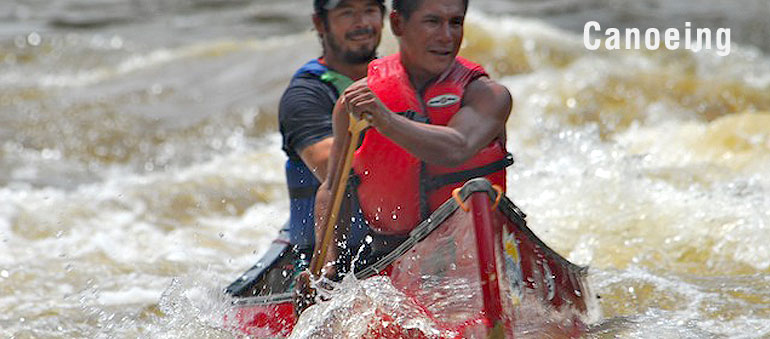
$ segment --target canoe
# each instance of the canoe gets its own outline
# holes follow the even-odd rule
[[[393,286],[416,304],[441,329],[442,337],[465,338],[488,338],[539,337],[545,329],[552,335],[576,337],[585,331],[590,295],[586,281],[587,268],[572,264],[547,246],[526,226],[525,215],[518,207],[483,178],[470,180],[428,218],[417,226],[405,241],[377,262],[356,272],[355,277],[360,280],[386,275]],[[253,337],[287,337],[297,322],[292,303],[291,276],[292,264],[297,261],[286,242],[277,241],[260,262],[225,289],[233,298],[233,309],[224,320],[227,326]],[[373,337],[394,338],[403,335],[392,332],[381,332]]]

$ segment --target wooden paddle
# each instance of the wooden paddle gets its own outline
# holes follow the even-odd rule
[[[319,276],[326,260],[327,253],[327,249],[333,240],[334,228],[338,221],[341,207],[343,201],[352,164],[354,153],[358,147],[358,140],[360,140],[361,133],[370,126],[369,121],[365,119],[360,119],[351,114],[350,116],[348,131],[343,142],[346,149],[344,156],[339,159],[336,167],[337,171],[332,181],[332,205],[327,210],[324,227],[322,229],[322,234],[321,243],[315,246],[319,246],[312,261],[310,269],[312,274],[317,277]]]

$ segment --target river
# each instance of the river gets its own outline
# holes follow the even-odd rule
[[[0,5],[0,337],[19,338],[232,338],[238,335],[221,324],[228,305],[221,289],[257,260],[289,215],[276,115],[277,102],[293,71],[321,50],[309,23],[310,0],[5,0]],[[540,238],[572,262],[588,266],[591,289],[600,298],[588,338],[770,338],[770,147],[770,1],[644,0],[471,0],[462,55],[483,64],[514,96],[514,109],[507,125],[508,147],[517,161],[508,171],[508,196],[528,214],[529,225]],[[607,27],[680,28],[689,20],[696,27],[726,27],[732,29],[732,53],[724,58],[711,51],[588,51],[583,44],[582,26],[591,19]],[[393,53],[396,44],[388,32],[379,53]],[[352,286],[348,293],[364,293]]]

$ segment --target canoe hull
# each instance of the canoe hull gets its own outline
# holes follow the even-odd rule
[[[525,216],[510,200],[503,196],[497,201],[497,193],[485,179],[474,179],[465,184],[459,192],[458,199],[450,199],[410,233],[410,237],[394,251],[376,263],[356,273],[357,279],[365,279],[375,275],[388,275],[393,286],[422,309],[447,337],[472,338],[487,338],[494,334],[508,338],[527,336],[530,330],[552,326],[560,335],[577,336],[585,329],[583,320],[587,312],[588,291],[585,282],[586,268],[573,265],[539,240],[526,225]],[[249,335],[266,336],[286,336],[296,323],[289,292],[266,297],[240,298],[235,305],[237,315],[230,325]],[[389,338],[402,337],[391,328],[387,331],[370,330],[371,337]]]

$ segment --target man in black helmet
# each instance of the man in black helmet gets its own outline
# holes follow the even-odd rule
[[[294,266],[295,273],[305,268],[311,257],[315,241],[314,222],[315,195],[320,183],[327,175],[327,165],[332,143],[332,111],[338,98],[351,83],[366,76],[368,63],[376,57],[376,50],[380,41],[385,9],[384,0],[314,0],[313,24],[322,45],[323,53],[319,58],[311,60],[297,70],[281,99],[279,109],[279,123],[283,141],[283,149],[289,158],[285,165],[290,201],[290,220],[279,237],[258,264],[227,289],[233,295],[248,294],[255,281],[265,281],[273,285],[270,268]],[[350,241],[360,242],[366,226],[360,222],[352,226],[353,231]]]

